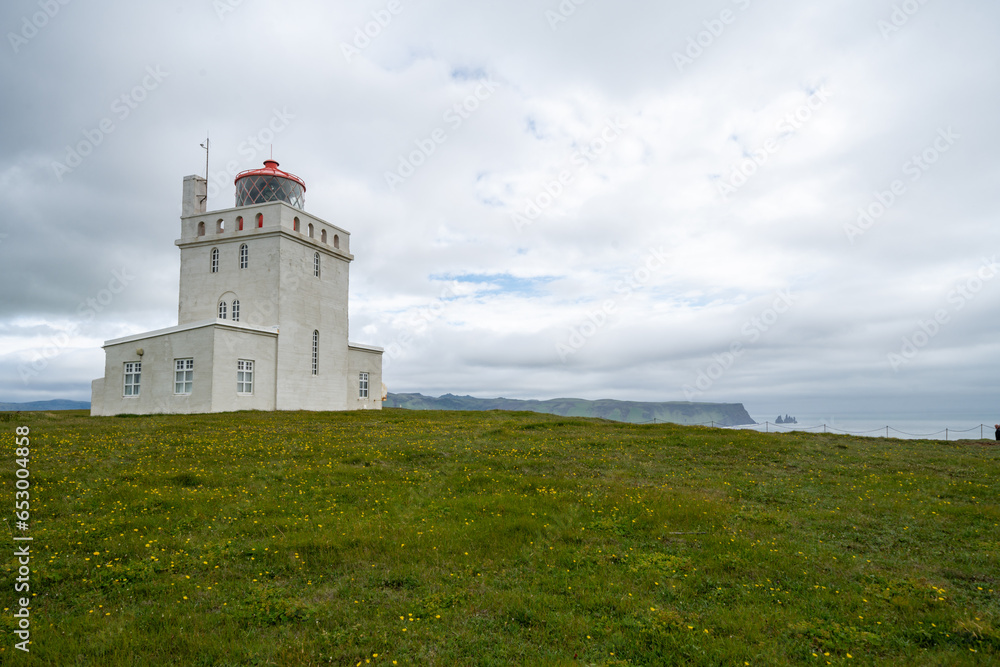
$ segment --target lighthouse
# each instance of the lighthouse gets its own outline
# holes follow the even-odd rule
[[[235,177],[235,207],[207,212],[207,181],[195,175],[183,179],[181,233],[175,244],[181,253],[177,326],[105,342],[105,375],[92,383],[92,415],[219,412],[241,410],[331,410],[382,409],[382,348],[348,341],[350,236],[345,228],[305,212],[306,183],[270,158],[261,168],[245,171]]]

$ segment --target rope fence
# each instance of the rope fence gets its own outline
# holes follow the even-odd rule
[[[931,438],[944,435],[944,440],[948,441],[952,434],[960,434],[969,433],[980,430],[980,439],[992,440],[994,436],[994,427],[982,424],[966,429],[957,429],[947,428],[931,433],[911,433],[887,426],[865,431],[851,431],[839,429],[824,424],[806,427],[795,425],[778,424],[767,421],[763,423],[733,426],[716,425],[715,421],[692,424],[683,424],[689,426],[708,426],[712,428],[717,428],[733,430],[756,430],[763,427],[765,433],[776,432],[807,431],[822,429],[822,433],[830,433],[870,437],[890,437],[890,431],[901,435],[918,438]],[[638,425],[677,423],[655,418],[651,421],[641,422],[633,422]]]

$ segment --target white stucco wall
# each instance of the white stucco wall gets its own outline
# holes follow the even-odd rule
[[[235,330],[217,325],[214,329],[214,371],[212,385],[212,411],[259,410],[275,410],[276,384],[275,362],[278,338],[273,335]],[[253,393],[249,396],[237,394],[238,360],[249,360],[254,362]]]
[[[382,409],[382,351],[378,348],[367,346],[351,345],[348,350],[348,370],[346,380],[346,386],[348,399],[346,409],[350,410],[359,409]],[[362,371],[369,373],[369,396],[367,400],[359,397],[359,375]]]
[[[208,322],[186,328],[177,327],[145,335],[110,341],[105,345],[106,361],[104,382],[94,383],[92,389],[101,393],[92,397],[92,415],[179,413],[198,413],[243,409],[274,410],[274,357],[277,333],[235,328],[231,325]],[[250,359],[255,361],[255,391],[252,397],[236,397],[236,359]],[[194,359],[192,393],[185,395],[174,395],[175,359]],[[124,370],[126,362],[141,362],[140,391],[138,396],[124,396]]]
[[[253,205],[194,214],[181,217],[181,238],[174,243],[179,246],[199,242],[225,241],[278,231],[285,231],[350,256],[350,232],[334,224],[295,208],[284,202],[272,202],[265,204]],[[258,229],[256,219],[258,212],[263,216],[263,226]],[[205,234],[199,237],[198,228],[201,222],[205,222]],[[244,225],[242,232],[238,228],[238,217],[243,217]],[[311,238],[308,233],[309,224],[313,225],[314,232]],[[217,231],[220,220],[224,229],[221,234]],[[299,218],[299,230],[295,230],[295,218]],[[322,236],[325,229],[327,235],[325,243]]]
[[[104,378],[92,380],[91,406],[91,416],[98,416],[104,414]]]
[[[346,410],[343,376],[347,372],[349,263],[342,257],[318,249],[313,245],[302,245],[297,239],[281,238],[281,262],[279,336],[279,387],[277,410]],[[319,360],[317,375],[312,375],[312,331],[319,331]],[[316,251],[320,253],[320,277],[314,277],[313,264]]]
[[[219,300],[225,295],[227,303],[227,318],[231,318],[231,305],[234,298],[239,298],[241,307],[240,321],[261,326],[277,326],[276,298],[278,287],[278,263],[279,237],[275,235],[256,235],[251,238],[224,241],[183,247],[181,251],[181,260],[178,323],[182,325],[217,318]],[[248,250],[248,269],[239,269],[239,249],[245,244]],[[214,248],[219,250],[219,272],[211,273],[211,252]]]
[[[104,347],[106,355],[105,374],[101,404],[101,415],[171,413],[194,413],[211,411],[211,373],[213,357],[213,336],[210,328],[203,327],[184,331],[110,341]],[[193,392],[188,396],[173,395],[174,359],[195,358]],[[124,396],[123,376],[125,362],[141,362],[140,391],[138,396]],[[142,355],[137,354],[139,349],[144,350]]]

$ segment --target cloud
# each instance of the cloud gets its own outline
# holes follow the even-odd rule
[[[404,1],[387,22],[384,2],[342,7],[304,0],[274,7],[190,0],[161,6],[68,3],[16,51],[8,37],[2,57],[0,220],[0,368],[5,400],[84,397],[103,369],[100,341],[176,323],[180,179],[204,169],[203,139],[212,134],[212,209],[232,206],[234,172],[258,166],[269,153],[307,182],[306,210],[352,231],[351,338],[382,345],[413,338],[386,367],[391,390],[540,398],[567,395],[673,401],[736,342],[747,350],[698,397],[703,400],[832,402],[891,406],[899,401],[979,404],[998,389],[993,335],[1000,283],[988,281],[904,367],[894,370],[888,359],[928,319],[998,246],[996,166],[999,47],[992,33],[1000,8],[985,1],[927,4],[887,35],[878,22],[892,19],[893,3],[851,1],[834,7],[790,2],[587,2],[553,25],[560,4],[517,0],[501,5]],[[18,365],[40,357],[56,331],[71,333],[66,351],[27,385],[17,376]],[[743,326],[766,311],[782,289],[798,296],[795,305],[751,343]],[[616,311],[566,360],[556,350],[609,299]],[[844,231],[896,181],[906,188],[859,237]],[[634,274],[652,248],[663,248],[670,260],[626,297],[615,286]],[[949,128],[960,137],[913,181],[906,167]],[[36,3],[12,2],[0,9],[3,30],[19,36]],[[88,320],[80,315],[122,269],[136,277]],[[375,21],[369,44],[348,60],[342,49]],[[701,53],[679,72],[674,55],[702,39]],[[409,160],[414,172],[391,190],[385,178]],[[719,191],[740,169],[751,174],[726,198]],[[540,213],[520,228],[513,220],[534,202]],[[411,155],[435,135],[434,150],[412,165]],[[76,152],[80,163],[64,174],[54,167]],[[625,127],[613,140],[601,136],[610,121]],[[461,288],[442,300],[442,289],[452,282]],[[809,106],[819,89],[829,98]],[[734,19],[718,28],[724,10]]]

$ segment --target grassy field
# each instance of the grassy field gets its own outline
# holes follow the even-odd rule
[[[993,664],[1000,660],[1000,450],[991,443],[887,440],[805,433],[771,434],[666,425],[639,426],[526,413],[385,411],[353,413],[242,413],[200,416],[90,418],[79,412],[21,414],[6,429],[1,494],[9,526],[14,522],[14,426],[31,427],[33,593],[31,654],[13,649],[13,546],[3,550],[3,665],[572,665]]]

